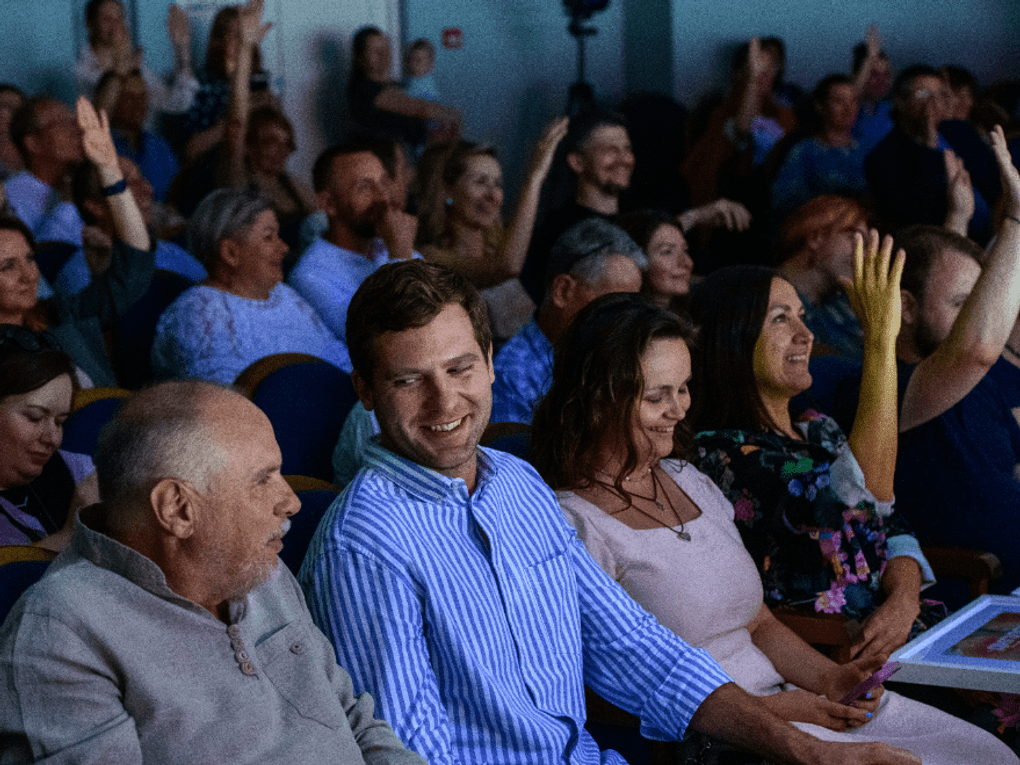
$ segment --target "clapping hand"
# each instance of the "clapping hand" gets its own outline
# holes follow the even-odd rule
[[[251,48],[260,44],[273,25],[269,23],[262,23],[264,0],[248,0],[247,4],[241,7],[239,17],[240,34],[242,46],[246,48]]]
[[[1000,177],[1006,199],[1005,212],[1007,216],[1020,217],[1020,174],[1013,162],[1007,146],[1005,137],[1001,126],[995,125],[990,134],[991,144],[999,167]]]

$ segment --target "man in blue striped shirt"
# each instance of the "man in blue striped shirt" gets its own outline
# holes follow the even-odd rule
[[[616,752],[602,752],[585,729],[584,684],[615,704],[640,716],[646,737],[667,740],[682,736],[688,725],[789,762],[918,763],[915,757],[879,744],[823,744],[770,714],[734,685],[706,652],[688,646],[639,607],[593,561],[566,522],[553,495],[530,466],[506,454],[477,447],[491,410],[491,346],[484,304],[467,280],[446,268],[416,261],[384,266],[363,283],[351,304],[347,329],[357,390],[366,408],[376,413],[382,435],[366,449],[364,468],[320,524],[300,574],[314,618],[332,640],[359,693],[368,689],[399,737],[435,765],[458,763],[624,763]]]

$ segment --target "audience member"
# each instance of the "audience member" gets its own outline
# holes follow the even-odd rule
[[[6,180],[7,203],[39,241],[61,241],[81,246],[82,221],[73,205],[66,198],[70,171],[84,158],[81,131],[75,116],[67,106],[47,96],[36,96],[27,100],[15,111],[9,127],[11,139],[22,158],[24,169]]]
[[[782,137],[797,128],[797,121],[791,109],[778,103],[774,98],[773,87],[780,69],[780,50],[775,41],[763,41],[755,37],[736,51],[731,67],[730,90],[725,101],[714,110],[702,135],[692,148],[682,167],[682,173],[688,184],[693,205],[702,205],[720,197],[736,199],[756,210],[759,192],[756,188],[755,169],[763,165],[769,153]]]
[[[166,140],[145,128],[149,112],[149,96],[145,80],[136,69],[123,76],[110,71],[103,76],[96,88],[95,103],[107,109],[115,145],[119,155],[132,161],[152,187],[156,200],[161,203],[165,200],[172,181],[177,174],[178,166],[176,155]]]
[[[813,94],[812,103],[819,126],[813,135],[794,144],[787,155],[772,185],[773,214],[782,217],[797,207],[823,194],[838,194],[858,198],[866,197],[867,185],[864,173],[864,161],[866,153],[850,133],[857,117],[858,103],[852,80],[844,75],[831,75],[820,81]]]
[[[105,74],[112,73],[123,77],[132,72],[138,72],[157,112],[176,114],[187,112],[199,87],[191,66],[191,28],[186,14],[178,5],[170,4],[167,16],[166,27],[175,62],[175,70],[168,82],[147,67],[142,58],[143,49],[134,47],[127,26],[125,9],[121,0],[89,0],[84,9],[89,40],[81,49],[75,68],[79,95],[94,99],[99,83]],[[112,104],[99,100],[96,107],[112,111]]]
[[[853,51],[852,71],[855,89],[860,102],[859,111],[851,133],[866,157],[893,128],[892,103],[888,98],[892,83],[892,74],[887,53],[882,49],[882,38],[877,24],[872,24],[867,29],[864,42],[857,44]]]
[[[534,305],[518,279],[528,251],[542,188],[558,145],[567,131],[567,118],[561,118],[548,125],[537,145],[509,227],[504,228],[501,218],[503,202],[503,173],[494,149],[465,141],[432,147],[419,164],[417,184],[424,192],[419,199],[418,246],[427,260],[454,268],[469,278],[482,292],[492,324],[494,343],[500,347],[532,316]]]
[[[882,264],[874,272],[876,288],[854,298],[865,331],[864,382],[858,416],[847,436],[833,420],[812,410],[797,421],[790,409],[791,399],[812,385],[808,365],[813,337],[803,322],[803,309],[794,287],[769,268],[746,266],[722,270],[706,278],[691,291],[691,312],[702,332],[694,356],[692,425],[699,433],[696,466],[717,484],[735,508],[737,526],[762,578],[769,606],[801,606],[813,612],[842,613],[863,623],[850,656],[886,656],[945,614],[919,601],[919,589],[934,582],[932,571],[908,525],[893,507],[893,484],[897,442],[895,341],[899,329],[902,252],[888,274],[892,240],[887,237],[881,251]],[[878,250],[878,233],[871,232],[869,251]]]
[[[328,226],[327,231],[310,245],[291,272],[288,281],[293,288],[314,307],[333,334],[346,341],[346,315],[351,298],[365,278],[384,263],[416,256],[413,248],[417,219],[390,204],[390,183],[383,165],[368,143],[356,140],[330,147],[319,156],[313,169],[313,183],[320,207],[327,214]]]
[[[404,66],[404,89],[409,97],[430,101],[437,102],[442,101],[435,75],[436,51],[431,42],[425,38],[418,38],[410,44],[405,55]]]
[[[946,119],[968,121],[974,106],[978,90],[978,84],[974,75],[966,69],[958,66],[944,66],[941,72],[949,88],[949,99],[946,110]]]
[[[552,380],[553,346],[576,314],[592,300],[601,295],[614,292],[636,292],[641,289],[642,277],[648,262],[638,245],[620,229],[600,218],[588,218],[568,229],[552,248],[547,271],[545,298],[533,319],[522,327],[497,354],[494,363],[495,380],[492,391],[492,417],[494,422],[513,422],[530,423],[534,406],[547,390]]]
[[[270,200],[256,189],[228,188],[215,191],[204,200],[189,223],[188,233],[191,249],[204,264],[209,274],[208,280],[183,292],[160,318],[152,348],[153,371],[161,378],[194,377],[230,385],[247,366],[268,355],[290,352],[308,353],[323,359],[348,372],[351,367],[345,344],[332,334],[313,309],[293,289],[282,282],[282,265],[288,246],[279,238],[277,219]]]
[[[859,361],[863,358],[863,331],[844,290],[853,276],[855,234],[867,235],[866,211],[855,200],[835,195],[824,195],[811,200],[794,211],[784,222],[779,243],[780,273],[796,290],[804,309],[804,322],[814,337],[813,352],[831,353]]]
[[[116,232],[113,211],[104,194],[101,180],[95,166],[84,162],[76,171],[72,180],[72,192],[75,204],[84,222],[112,242]],[[112,249],[94,242],[91,246],[80,248],[70,256],[61,268],[53,282],[54,289],[59,293],[78,294],[91,283],[93,274],[101,274],[109,268],[112,258]],[[155,244],[155,268],[181,274],[193,282],[203,281],[207,276],[206,270],[196,258],[173,242],[158,240],[153,237]],[[119,156],[118,163],[128,188],[131,192],[147,227],[152,230],[154,204],[152,188],[131,159]]]
[[[913,522],[923,542],[988,550],[999,555],[1005,573],[994,585],[1000,593],[1020,586],[1020,561],[1013,542],[1019,529],[1020,485],[1016,470],[1014,433],[1013,408],[1018,406],[1015,376],[1008,347],[1020,309],[1020,175],[1011,162],[1001,128],[994,129],[992,139],[1006,191],[1006,214],[988,258],[974,242],[931,225],[907,229],[898,240],[907,251],[907,267],[903,275],[903,324],[897,343],[900,395],[899,416],[900,446],[895,488],[898,509]],[[854,417],[854,392],[857,374],[836,386],[835,412],[842,422]]]
[[[352,41],[352,63],[347,95],[351,132],[361,137],[376,139],[394,138],[411,147],[422,147],[426,141],[429,121],[435,123],[437,133],[452,138],[459,132],[461,119],[459,111],[443,104],[408,95],[391,77],[392,52],[389,39],[378,27],[368,26],[358,30]]]
[[[78,118],[73,135],[78,142],[84,134],[84,151],[97,168],[101,185],[108,202],[115,233],[113,241],[95,229],[87,229],[86,245],[112,248],[110,267],[78,295],[55,294],[44,302],[37,299],[40,277],[35,258],[35,241],[27,226],[17,218],[0,219],[0,274],[0,323],[20,325],[34,330],[48,329],[78,368],[78,382],[83,388],[93,385],[112,386],[118,384],[105,346],[104,331],[145,292],[154,273],[154,257],[143,217],[123,176],[108,128],[84,98],[78,100]]]
[[[260,41],[270,25],[263,26],[261,20],[264,0],[247,0],[246,4],[226,6],[217,13],[210,28],[204,72],[201,83],[182,127],[182,157],[186,164],[196,160],[222,141],[228,125],[228,112],[233,76],[241,62],[241,56],[245,54],[250,78],[251,107],[275,103],[269,88],[269,75],[262,67],[261,55],[257,42],[246,48],[242,34],[242,26],[247,26],[249,34],[255,33]]]
[[[25,101],[25,96],[21,89],[11,84],[5,83],[0,83],[0,181],[4,181],[19,172],[23,166],[23,161],[17,147],[12,140],[9,128],[14,114]]]
[[[351,304],[349,333],[356,369],[352,376],[363,403],[377,414],[383,433],[366,451],[366,468],[321,522],[300,573],[313,614],[351,670],[356,689],[372,689],[382,714],[409,746],[433,763],[576,760],[623,763],[613,751],[601,753],[585,727],[584,684],[642,719],[642,730],[652,738],[675,739],[690,726],[767,756],[792,762],[918,762],[910,754],[881,745],[823,744],[779,720],[733,684],[704,651],[693,650],[642,610],[599,569],[565,522],[553,495],[530,466],[505,453],[477,448],[491,408],[491,349],[484,303],[467,279],[438,265],[410,262],[386,266],[365,280]]]
[[[385,722],[375,718],[372,697],[354,694],[349,675],[336,664],[331,646],[313,624],[296,581],[276,555],[300,503],[279,472],[281,459],[270,422],[260,410],[235,392],[196,382],[174,382],[147,390],[130,399],[101,434],[96,459],[103,502],[84,510],[74,528],[69,549],[21,599],[0,630],[0,733],[7,761],[94,762],[374,763],[424,763],[403,747]]]
[[[735,681],[779,717],[820,738],[832,741],[882,741],[908,749],[925,763],[1020,762],[991,735],[952,716],[877,687],[865,697],[846,705],[841,701],[851,689],[884,664],[885,656],[859,658],[841,666],[819,653],[778,620],[763,602],[761,578],[734,525],[734,508],[718,488],[687,461],[691,441],[683,419],[690,402],[690,329],[674,315],[634,295],[615,295],[600,299],[579,315],[559,344],[552,387],[536,412],[532,441],[539,473],[554,488],[563,511],[600,567],[664,625],[690,644],[707,649]],[[864,277],[863,270],[856,288],[882,287],[884,279]],[[864,267],[870,271],[889,265],[874,257]]]
[[[963,161],[974,187],[975,209],[969,228],[970,235],[980,242],[988,241],[990,233],[990,205],[994,205],[1000,193],[993,157],[971,125],[957,121],[944,123],[947,86],[938,71],[925,65],[914,65],[904,70],[898,77],[894,88],[895,108],[893,115],[896,128],[871,151],[865,163],[866,176],[884,226],[895,227],[919,223],[940,224],[947,219],[949,178],[945,153],[950,151]]]
[[[66,544],[75,510],[99,500],[92,461],[88,456],[59,450],[64,422],[70,412],[75,375],[74,367],[69,357],[58,349],[44,333],[35,333],[15,325],[0,325],[0,444],[0,541],[3,545],[36,543],[51,550],[59,550]]]
[[[690,288],[693,266],[686,239],[676,217],[660,210],[641,210],[622,214],[617,221],[619,225],[638,245],[646,255],[648,265],[642,288],[660,306],[678,311],[682,310]]]
[[[534,300],[540,305],[544,297],[546,266],[551,248],[563,233],[578,222],[591,218],[600,218],[612,223],[620,212],[620,195],[629,187],[635,162],[628,131],[620,116],[596,112],[575,118],[563,142],[567,167],[576,180],[573,199],[564,206],[550,212],[535,232],[522,274],[522,281]],[[699,207],[686,210],[677,217],[684,232],[699,226],[713,227],[720,226],[733,230],[744,230],[750,223],[750,215],[744,206],[725,199],[716,199]]]

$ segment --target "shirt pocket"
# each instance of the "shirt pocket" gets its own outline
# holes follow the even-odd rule
[[[292,623],[280,630],[260,644],[256,649],[259,667],[284,699],[300,716],[317,722],[331,729],[339,729],[346,724],[346,717],[341,707],[337,693],[330,680],[322,660],[322,655],[307,629],[299,623]]]

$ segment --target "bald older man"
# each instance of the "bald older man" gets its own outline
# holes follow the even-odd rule
[[[297,583],[276,558],[298,501],[280,474],[281,456],[269,422],[259,409],[235,392],[206,383],[173,382],[136,394],[103,432],[95,459],[104,502],[82,511],[68,548],[16,605],[0,632],[0,759],[6,762],[101,763],[421,763],[420,757],[404,749],[387,724],[374,718],[372,698],[354,695],[349,675],[336,664],[332,647],[312,623]]]

